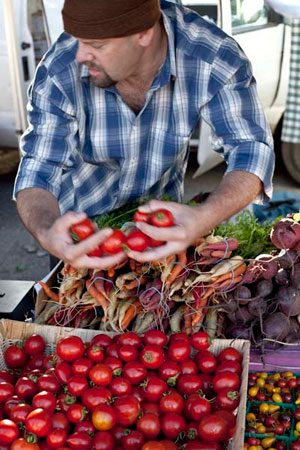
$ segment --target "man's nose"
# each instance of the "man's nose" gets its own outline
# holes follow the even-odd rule
[[[80,42],[78,44],[77,54],[76,52],[76,59],[78,62],[79,63],[84,63],[88,61],[92,61],[93,60],[93,56],[89,50],[88,46]]]

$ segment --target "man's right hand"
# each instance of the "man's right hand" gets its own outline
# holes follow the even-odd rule
[[[80,222],[86,218],[86,214],[82,213],[69,212],[64,215],[56,219],[50,228],[46,229],[40,230],[38,237],[41,246],[51,254],[76,268],[82,268],[105,269],[111,267],[120,263],[127,258],[126,254],[122,252],[112,256],[94,257],[89,257],[88,254],[103,242],[113,232],[109,228],[100,230],[96,232],[88,238],[75,244],[70,233],[70,227],[75,224]]]

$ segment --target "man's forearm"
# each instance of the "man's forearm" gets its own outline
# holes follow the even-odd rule
[[[21,191],[17,194],[17,209],[20,217],[27,230],[32,234],[39,243],[43,246],[43,232],[51,227],[57,218],[60,217],[60,213],[57,199],[49,192],[43,189],[37,188],[28,188]]]
[[[224,176],[223,179],[218,187],[199,208],[202,212],[204,220],[205,229],[203,234],[208,232],[222,222],[238,212],[251,203],[262,190],[263,186],[261,180],[256,176],[248,172],[240,171],[234,171]]]

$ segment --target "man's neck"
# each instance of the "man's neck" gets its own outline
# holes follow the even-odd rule
[[[157,24],[157,29],[151,46],[147,49],[145,51],[136,73],[132,75],[127,79],[120,82],[116,85],[117,88],[120,92],[124,90],[148,90],[152,84],[154,79],[164,62],[167,54],[168,43],[167,39],[167,35],[162,24]]]

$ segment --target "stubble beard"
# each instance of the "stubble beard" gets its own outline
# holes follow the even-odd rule
[[[92,82],[96,87],[105,88],[111,87],[117,84],[117,81],[113,80],[101,67],[95,64],[87,62],[86,64],[88,68],[96,69],[100,72],[99,76],[95,76],[91,75],[90,76]]]

